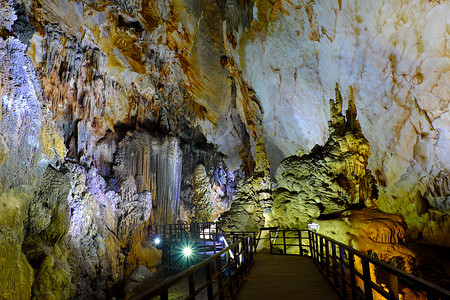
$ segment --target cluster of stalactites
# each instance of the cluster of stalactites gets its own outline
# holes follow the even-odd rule
[[[357,133],[361,131],[361,128],[358,120],[356,120],[357,115],[352,86],[350,86],[350,98],[348,104],[348,109],[346,110],[345,117],[342,113],[343,104],[343,100],[341,94],[339,90],[339,86],[340,85],[336,84],[335,91],[335,100],[331,99],[329,100],[330,106],[330,111],[331,119],[329,122],[329,126],[330,136],[335,134],[338,135],[343,134],[347,131]]]

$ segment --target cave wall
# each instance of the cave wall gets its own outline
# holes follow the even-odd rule
[[[137,266],[144,266],[155,272],[162,253],[152,246],[146,229],[150,223],[171,223],[194,220],[192,189],[213,191],[209,199],[214,206],[208,213],[217,216],[230,206],[235,176],[241,176],[239,151],[244,148],[240,140],[249,141],[249,135],[235,109],[232,113],[237,122],[227,121],[232,130],[239,130],[234,136],[234,145],[229,158],[217,150],[219,146],[209,143],[201,129],[200,120],[208,118],[206,109],[194,101],[181,77],[182,72],[172,44],[159,47],[153,40],[171,30],[181,33],[182,29],[169,28],[169,23],[151,38],[129,15],[130,3],[117,3],[106,10],[95,3],[20,3],[6,0],[1,3],[1,68],[0,169],[1,225],[3,254],[1,258],[1,297],[17,296],[22,299],[45,297],[103,299],[121,295],[120,284]],[[95,27],[101,18],[112,18],[113,30],[119,37],[114,47],[105,45],[113,39],[109,32],[104,36],[91,36],[77,32],[76,27],[83,18],[79,7],[86,9],[85,20]],[[137,35],[144,40],[142,49],[133,44]],[[167,3],[158,8],[165,19]],[[200,182],[194,171],[203,166]],[[233,89],[216,89],[232,95]],[[145,63],[135,55],[141,50]],[[99,14],[90,19],[91,9]],[[213,125],[210,130],[215,136],[217,130]],[[234,162],[234,171],[226,165]]]
[[[245,81],[254,89],[264,111],[263,120],[264,135],[273,174],[281,160],[295,153],[299,148],[308,153],[316,144],[323,145],[328,138],[327,123],[329,116],[328,99],[333,98],[333,83],[339,83],[345,99],[349,99],[349,86],[353,86],[354,96],[362,131],[370,146],[368,168],[376,178],[379,189],[378,205],[383,211],[403,214],[414,235],[432,243],[438,243],[448,236],[448,208],[442,209],[450,200],[448,181],[450,172],[449,117],[449,26],[450,4],[446,1],[381,1],[341,0],[335,1],[254,1],[251,27],[240,38],[239,46],[233,57],[239,64]]]
[[[413,236],[429,243],[447,246],[450,229],[449,142],[449,28],[450,4],[446,1],[410,1],[406,3],[392,0],[373,2],[357,0],[320,1],[150,0],[22,1],[0,0],[0,103],[0,187],[2,248],[11,260],[2,260],[1,276],[6,279],[15,265],[20,266],[14,274],[14,284],[1,285],[5,294],[20,290],[24,298],[46,292],[46,271],[57,268],[65,282],[72,285],[64,293],[104,297],[119,279],[147,259],[150,269],[159,258],[145,237],[145,225],[159,220],[186,221],[214,217],[230,207],[234,195],[236,206],[229,211],[241,217],[230,217],[230,228],[240,228],[235,220],[256,212],[244,228],[254,228],[264,223],[264,212],[272,206],[271,183],[282,160],[296,153],[309,154],[316,144],[324,145],[331,134],[327,126],[334,83],[338,82],[346,100],[351,85],[362,133],[370,146],[367,168],[375,178],[379,194],[373,204],[385,212],[402,213]],[[67,203],[57,201],[50,213],[56,216],[62,206],[71,208],[62,212],[71,222],[63,222],[56,240],[41,240],[33,230],[36,224],[28,221],[32,208],[46,202],[37,196],[50,169],[61,170],[70,182]],[[19,251],[25,243],[31,249],[50,247],[51,251]],[[89,257],[84,265],[67,258]]]

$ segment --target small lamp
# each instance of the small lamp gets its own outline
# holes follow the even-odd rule
[[[312,223],[308,224],[308,229],[311,231],[315,232],[319,229],[320,225],[316,223]]]

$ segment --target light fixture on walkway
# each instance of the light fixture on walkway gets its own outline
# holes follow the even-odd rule
[[[320,225],[316,223],[312,223],[308,224],[308,229],[311,231],[316,232],[320,227]]]
[[[191,247],[186,247],[184,248],[183,249],[183,255],[187,257],[191,256],[193,252]]]

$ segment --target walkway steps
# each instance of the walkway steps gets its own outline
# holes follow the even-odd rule
[[[328,300],[341,299],[333,289],[330,284],[322,275],[312,260],[308,257],[262,254],[254,254],[254,263],[249,273],[245,278],[237,297],[238,300],[259,299],[286,299],[319,300],[321,299]]]

